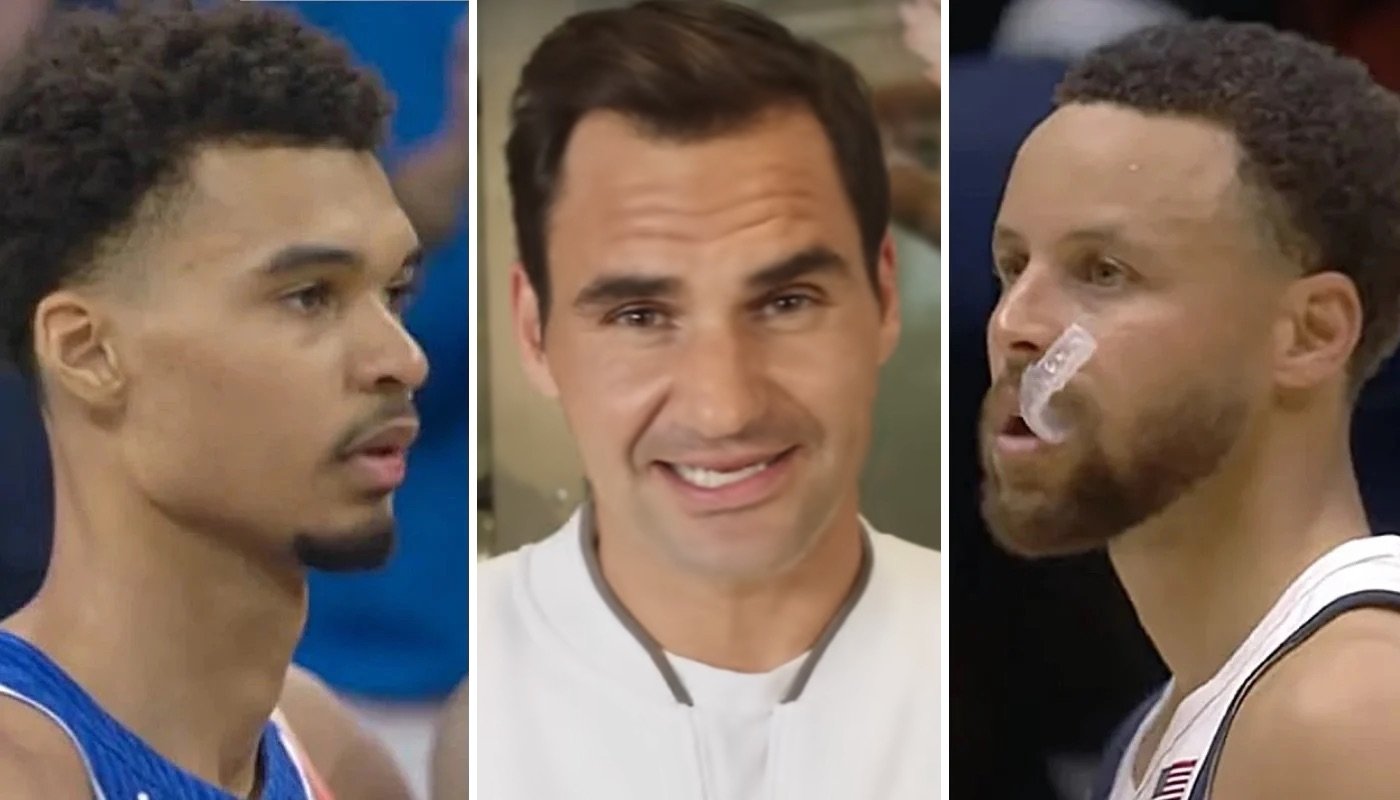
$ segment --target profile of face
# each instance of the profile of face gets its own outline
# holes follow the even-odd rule
[[[796,565],[845,514],[854,525],[859,471],[867,451],[878,370],[897,342],[899,323],[892,249],[885,243],[872,286],[853,209],[840,180],[831,146],[816,118],[805,111],[773,111],[731,133],[684,143],[657,139],[621,115],[594,111],[579,122],[567,146],[549,226],[548,257],[552,299],[543,325],[533,289],[519,266],[512,277],[518,332],[529,374],[540,389],[559,398],[582,457],[603,536],[625,537],[669,568],[721,580],[757,580]]]
[[[376,567],[389,556],[394,538],[391,494],[404,478],[407,450],[418,429],[412,394],[426,379],[426,357],[401,324],[400,312],[412,285],[420,245],[374,156],[332,148],[204,146],[191,158],[188,183],[158,204],[157,219],[142,222],[132,240],[113,254],[111,277],[95,290],[61,291],[45,299],[36,314],[38,346],[52,400],[94,421],[113,448],[124,480],[169,518],[191,528],[221,536],[257,555],[326,570]]]
[[[992,248],[1003,290],[987,329],[993,385],[984,402],[980,434],[984,472],[983,513],[995,537],[1009,550],[1026,555],[1066,554],[1096,548],[1157,515],[1227,464],[1272,391],[1281,299],[1298,277],[1281,259],[1238,172],[1241,151],[1229,131],[1202,121],[1144,114],[1107,104],[1073,104],[1060,108],[1031,134],[1016,157],[997,220]],[[1053,402],[1072,425],[1067,441],[1054,445],[1033,437],[1018,411],[1020,375],[1076,320],[1098,340],[1096,353]]]

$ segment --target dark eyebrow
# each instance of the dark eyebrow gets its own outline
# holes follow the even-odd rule
[[[577,295],[573,304],[575,308],[581,310],[631,301],[655,299],[679,294],[682,282],[676,278],[629,273],[601,276],[588,284]],[[750,289],[761,291],[777,287],[804,276],[821,272],[844,272],[846,262],[834,251],[824,246],[814,246],[760,269],[745,280]]]
[[[336,246],[317,244],[294,244],[281,249],[271,257],[261,271],[272,278],[299,272],[314,267],[334,266],[352,269],[362,269],[364,265],[364,258],[359,252]]]
[[[680,289],[680,280],[670,277],[659,277],[636,274],[616,274],[601,276],[592,281],[578,293],[573,303],[574,307],[580,310],[611,305],[621,302],[653,299],[678,293]]]
[[[360,252],[337,246],[318,244],[295,244],[284,248],[273,255],[263,267],[262,273],[273,278],[296,273],[310,268],[330,266],[350,270],[362,270],[365,266],[365,258]],[[415,247],[404,259],[400,269],[415,269],[420,266],[423,258],[423,248]]]
[[[801,251],[780,261],[763,268],[748,277],[746,283],[752,289],[759,291],[772,289],[809,275],[832,272],[845,273],[846,261],[839,254],[825,246],[817,245]]]
[[[992,238],[993,247],[1007,244],[1020,243],[1023,241],[1023,237],[1015,230],[999,224],[995,226]]]

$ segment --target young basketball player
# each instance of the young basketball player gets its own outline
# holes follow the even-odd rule
[[[60,17],[4,73],[0,107],[0,343],[41,397],[54,462],[55,544],[49,572],[36,600],[0,625],[0,789],[5,798],[265,798],[404,798],[403,780],[324,688],[287,668],[305,616],[307,569],[368,569],[383,562],[393,546],[391,500],[417,427],[411,394],[426,378],[425,358],[400,324],[399,311],[412,279],[419,243],[374,155],[389,105],[377,81],[352,66],[342,48],[285,16],[252,4],[226,4],[210,12],[131,10],[119,17],[79,14]]]

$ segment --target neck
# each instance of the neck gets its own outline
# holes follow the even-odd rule
[[[1370,533],[1352,469],[1345,424],[1309,431],[1296,420],[1278,420],[1272,430],[1243,440],[1219,471],[1150,522],[1112,541],[1108,553],[1143,625],[1173,675],[1177,693],[1182,695],[1209,680],[1226,662],[1287,588],[1309,565],[1342,542]]]
[[[598,551],[603,577],[623,605],[664,650],[675,655],[722,669],[752,673],[765,672],[779,667],[811,649],[846,600],[859,574],[862,556],[862,528],[853,498],[805,555],[778,574],[751,581],[728,581],[678,568],[674,562],[658,555],[638,538],[616,533],[599,536]]]
[[[237,796],[247,796],[255,789],[259,738],[279,697],[306,612],[305,580],[298,569],[273,569],[228,546],[209,531],[186,529],[167,518],[130,487],[119,485],[86,462],[80,475],[55,447],[55,543],[49,571],[36,600],[5,623],[6,628],[34,643],[76,680],[109,714],[167,759],[192,774]]]

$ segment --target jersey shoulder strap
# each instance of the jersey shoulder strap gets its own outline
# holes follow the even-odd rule
[[[296,736],[285,714],[279,709],[274,709],[271,719],[303,784],[307,797],[311,800],[335,800],[334,796],[312,762],[304,748]]]
[[[1209,800],[1213,782],[1229,729],[1245,699],[1258,680],[1287,655],[1298,648],[1328,623],[1346,612],[1362,608],[1378,608],[1400,611],[1400,592],[1388,590],[1364,590],[1341,596],[1319,610],[1296,630],[1250,673],[1233,698],[1202,762],[1199,777],[1188,800]]]

